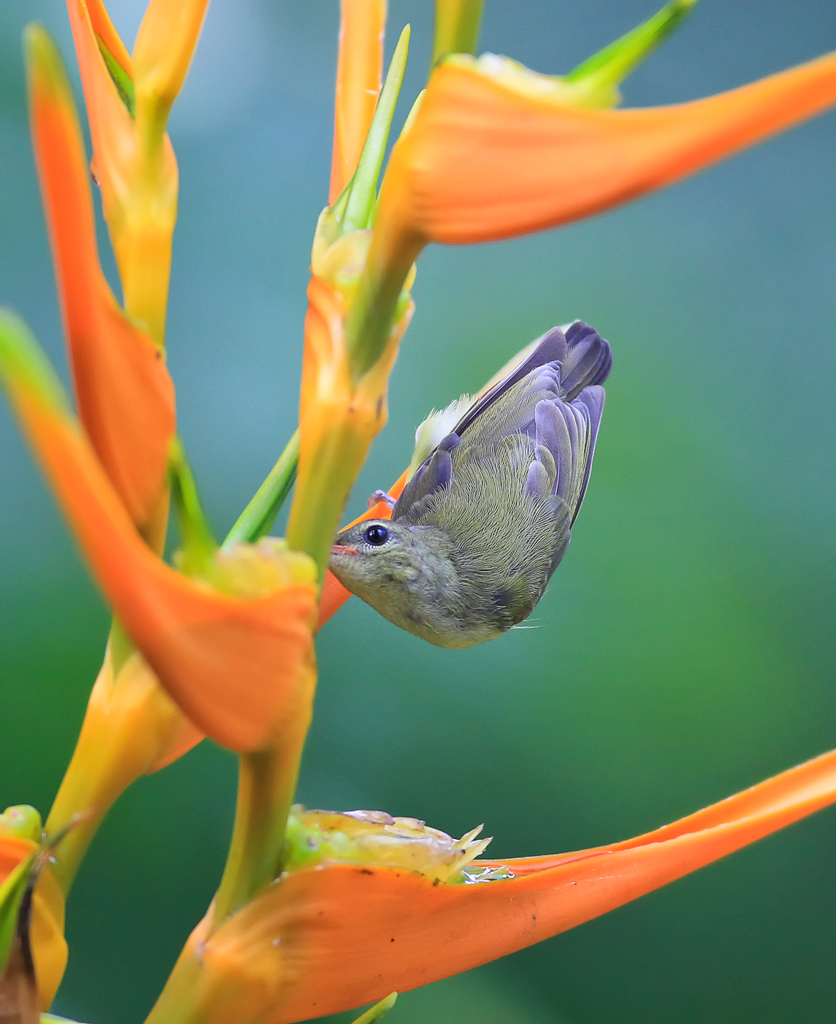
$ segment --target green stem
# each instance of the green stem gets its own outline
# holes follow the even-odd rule
[[[463,53],[474,54],[477,46],[483,5],[483,0],[436,0],[436,12],[434,45],[431,67],[435,67],[437,63],[450,53]]]
[[[305,737],[310,723],[315,675],[310,671],[306,685],[302,685],[295,706],[287,710],[284,727],[281,731],[281,743],[263,750],[240,755],[238,798],[233,834],[227,861],[215,901],[213,931],[225,918],[239,909],[280,873],[284,852],[286,824],[294,794]]]
[[[224,548],[239,542],[253,543],[269,532],[295,481],[299,454],[299,433],[298,428],[292,436],[277,462],[229,532],[224,542]]]
[[[395,322],[404,284],[413,264],[426,243],[424,239],[399,224],[395,217],[385,216],[387,181],[385,177],[379,207],[381,212],[375,225],[367,261],[358,283],[356,297],[348,317],[347,328],[347,343],[350,355],[352,375],[356,381],[372,368],[382,355]]]

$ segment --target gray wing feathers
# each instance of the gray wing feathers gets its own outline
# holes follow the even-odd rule
[[[456,426],[455,432],[460,435],[473,424],[484,410],[499,399],[511,388],[535,369],[550,363],[562,363],[567,355],[567,341],[560,327],[555,327],[543,335],[531,355],[513,371],[495,385],[487,392],[469,409]]]
[[[427,498],[439,490],[449,485],[452,478],[452,462],[450,453],[460,442],[459,436],[454,433],[446,436],[434,451],[418,469],[406,486],[394,508],[392,518],[397,520],[406,512],[417,518],[421,515]]]
[[[569,532],[578,514],[590,475],[595,442],[603,410],[604,398],[603,388],[594,386],[586,389],[578,399],[570,403],[557,399],[538,403],[535,411],[536,441],[538,446],[529,474],[529,483],[535,486],[542,485],[543,473],[540,468],[544,461],[539,449],[545,448],[553,459],[555,469],[551,490],[552,502],[555,518],[556,543],[553,566],[558,565],[569,539]]]

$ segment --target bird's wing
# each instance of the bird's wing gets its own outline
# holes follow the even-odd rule
[[[591,327],[581,321],[576,321],[566,330],[567,354],[561,369],[561,384],[563,397],[571,402],[587,387],[604,383],[608,376],[612,365],[612,354],[609,344]]]
[[[567,354],[566,339],[561,328],[555,327],[544,334],[528,358],[515,368],[505,377],[499,381],[470,407],[454,429],[459,436],[490,406],[503,396],[507,391],[537,368],[552,362],[561,363]]]
[[[415,520],[421,517],[432,503],[428,499],[449,485],[458,468],[480,451],[494,450],[504,438],[522,435],[529,438],[533,446],[544,444],[555,460],[559,481],[575,480],[574,491],[552,490],[552,495],[565,501],[571,511],[567,526],[571,526],[581,502],[588,477],[587,447],[591,454],[603,404],[603,389],[596,387],[609,373],[611,362],[610,346],[590,326],[576,320],[565,333],[557,326],[545,334],[529,357],[473,404],[433,452],[424,460],[406,486],[393,512],[393,520],[405,517]],[[565,415],[587,416],[588,426],[553,427],[555,449],[540,438],[541,428],[536,421],[536,411],[544,401],[548,407],[573,409],[579,401],[584,411]],[[577,481],[563,459],[582,466]],[[585,403],[580,400],[591,391],[600,392],[600,399]]]
[[[539,401],[535,410],[536,444],[526,483],[526,491],[533,499],[550,499],[554,511],[556,539],[553,567],[558,564],[568,543],[570,530],[580,509],[590,474],[595,444],[603,410],[605,394],[601,386],[587,387],[573,403],[557,399]]]

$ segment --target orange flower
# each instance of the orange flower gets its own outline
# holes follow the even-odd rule
[[[555,226],[602,211],[681,178],[832,106],[836,100],[836,54],[832,54],[726,93],[674,106],[619,111],[580,108],[567,82],[538,75],[505,59],[489,55],[476,59],[459,55],[446,59],[434,73],[412,124],[395,147],[381,192],[379,220],[392,221],[386,245],[413,248],[429,241],[460,244],[504,238]]]
[[[117,618],[174,700],[195,724],[224,745],[243,752],[260,748],[294,712],[295,689],[312,657],[311,626],[315,604],[312,564],[304,557],[266,544],[219,553],[211,582],[187,578],[160,561],[141,540],[92,451],[64,405],[57,380],[24,325],[9,314],[0,315],[0,373],[22,427]]]
[[[377,1000],[393,990],[402,992],[469,969],[552,936],[617,907],[720,858],[836,801],[836,750],[658,830],[621,843],[563,855],[494,862],[472,861],[467,875],[478,880],[480,868],[491,870],[494,879],[468,884],[439,883],[436,869],[425,873],[391,864],[328,861],[287,873],[210,936],[204,921],[193,933],[177,969],[190,972],[199,991],[200,1019],[210,1024],[228,1021],[232,1011],[253,1024],[284,1024],[336,1012]]]
[[[64,899],[51,868],[47,866],[41,873],[35,888],[30,934],[41,1008],[45,1009],[49,1007],[61,981],[67,963],[67,944],[64,938]],[[38,849],[38,844],[34,839],[18,834],[7,826],[7,820],[16,809],[10,807],[0,818],[0,883],[6,880],[15,869]]]
[[[171,256],[171,241],[177,214],[178,174],[176,160],[165,127],[169,109],[184,80],[209,0],[188,0],[174,5],[167,0],[151,0],[138,34],[134,63],[117,35],[101,0],[67,0],[93,141],[93,169],[102,191],[103,206],[122,282],[126,308],[159,344],[163,341]]]
[[[134,523],[146,533],[160,532],[167,509],[166,471],[169,445],[175,429],[174,389],[160,348],[128,318],[116,302],[106,282],[98,260],[93,209],[83,145],[71,91],[56,48],[43,29],[35,25],[26,32],[33,139],[49,226],[80,419],[101,463]]]
[[[329,205],[333,204],[345,187],[356,169],[374,113],[382,83],[383,36],[387,9],[387,0],[341,0],[341,18],[335,99],[335,123]]]

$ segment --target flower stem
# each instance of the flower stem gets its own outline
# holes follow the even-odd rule
[[[284,852],[286,824],[295,789],[305,737],[311,718],[316,675],[311,663],[303,669],[305,677],[298,687],[296,697],[278,730],[281,741],[262,750],[240,755],[238,798],[233,834],[227,861],[214,906],[213,930],[280,873]]]
[[[223,546],[228,547],[237,542],[253,543],[268,533],[291,490],[295,481],[299,454],[299,432],[297,428],[273,468],[228,533]]]
[[[450,53],[475,53],[478,41],[483,4],[483,0],[436,0],[435,30],[432,67]]]

